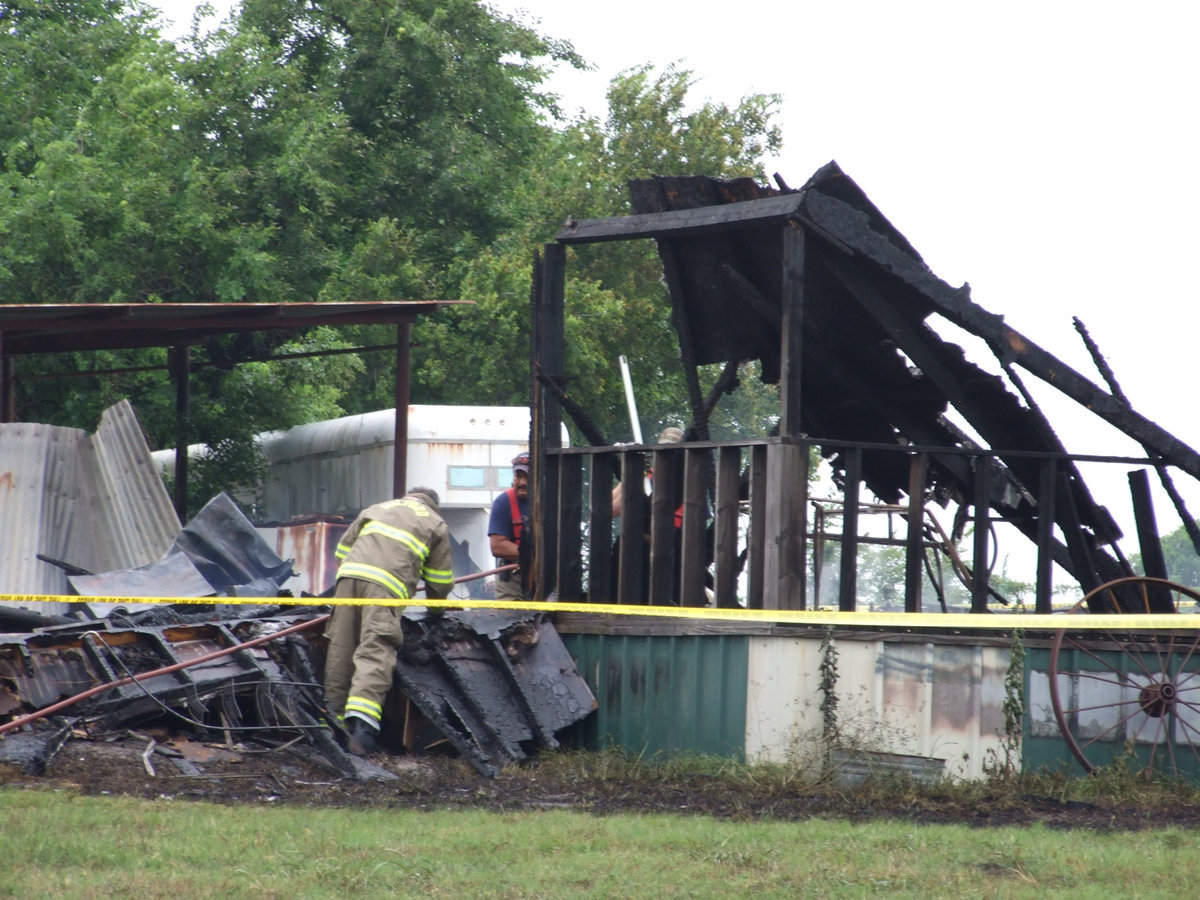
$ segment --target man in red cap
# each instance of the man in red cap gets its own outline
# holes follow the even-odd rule
[[[522,542],[528,542],[531,538],[529,531],[530,457],[528,452],[521,452],[512,461],[512,486],[493,501],[488,528],[491,552],[499,566],[521,562]],[[496,580],[496,599],[517,600],[526,599],[523,582],[525,573],[520,569],[501,573]]]

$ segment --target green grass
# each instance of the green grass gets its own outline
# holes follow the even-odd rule
[[[479,898],[592,897],[1160,897],[1186,896],[1200,876],[1200,833],[1177,828],[1108,833],[912,824],[894,820],[859,824],[821,819],[787,823],[726,821],[697,816],[623,815],[601,817],[559,810],[502,814],[471,810],[370,810],[221,806],[189,801],[80,796],[70,791],[0,789],[0,895],[17,897],[314,898],[350,896]]]

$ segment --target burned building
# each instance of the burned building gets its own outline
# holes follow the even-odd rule
[[[910,567],[905,609],[919,610],[924,507],[931,503],[954,507],[958,537],[973,526],[975,558],[968,568],[973,611],[985,611],[990,599],[984,541],[993,521],[1009,524],[1037,548],[1036,609],[1048,613],[1055,565],[1086,592],[1135,572],[1115,544],[1123,534],[1109,510],[1096,497],[1023,379],[1039,378],[1143,446],[1142,468],[1160,476],[1186,525],[1193,524],[1171,482],[1174,474],[1200,478],[1200,455],[1131,407],[1092,344],[1109,386],[1102,389],[971,300],[969,286],[952,287],[935,276],[912,245],[835,163],[829,163],[798,190],[700,177],[660,177],[631,184],[633,216],[567,222],[536,272],[534,404],[538,411],[538,519],[545,523],[539,555],[542,592],[590,599],[632,602],[644,562],[630,553],[612,573],[581,569],[579,533],[598,534],[611,525],[602,504],[581,496],[582,485],[604,481],[613,448],[581,454],[562,449],[555,434],[570,373],[563,370],[562,329],[566,249],[581,244],[639,239],[656,240],[693,404],[689,443],[653,451],[654,466],[688,468],[683,504],[701,518],[711,506],[716,537],[715,581],[718,605],[802,609],[808,607],[805,557],[813,524],[806,519],[807,448],[818,447],[847,496],[842,559],[854,558],[859,496],[902,508]],[[700,402],[696,366],[731,365],[758,359],[764,380],[780,385],[779,436],[741,445],[744,457],[707,439],[707,401]],[[648,561],[653,597],[678,580],[685,586],[683,605],[705,605],[697,571],[708,566],[701,526],[685,519],[681,551],[661,540]],[[1133,504],[1145,574],[1165,577],[1146,484],[1132,480]],[[995,375],[931,326],[938,318],[980,339],[1003,373]],[[1156,591],[1146,600],[1119,591],[1114,595],[1121,610],[1171,611],[1171,599]],[[752,523],[742,559],[735,553],[738,507],[748,504]],[[843,572],[839,609],[855,609],[854,570],[850,563]],[[749,570],[749,596],[734,597],[732,567]],[[667,535],[670,529],[647,508],[648,534]],[[621,527],[642,528],[627,516]]]

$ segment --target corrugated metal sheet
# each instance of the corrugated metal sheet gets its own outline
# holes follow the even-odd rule
[[[165,485],[153,460],[142,430],[130,403],[124,400],[105,411],[92,442],[99,472],[96,483],[101,489],[99,511],[110,530],[113,558],[120,559],[123,566],[142,565],[158,559],[167,552],[180,532],[181,524]]]
[[[596,748],[616,745],[634,754],[695,753],[741,758],[746,716],[747,637],[739,635],[622,636],[587,634],[563,634],[563,640],[598,702],[596,713],[580,724],[574,738],[579,745]]]
[[[181,527],[131,406],[124,400],[105,412],[97,432],[90,437],[81,430],[33,423],[0,424],[0,594],[66,594],[70,592],[65,571],[38,558],[38,553],[93,572],[144,565],[164,556]],[[62,606],[45,612],[61,612]]]
[[[1075,775],[1083,771],[1061,734],[1054,711],[1050,690],[1050,654],[1048,649],[1039,647],[1028,649],[1026,659],[1026,686],[1027,706],[1024,726],[1025,736],[1023,743],[1023,767],[1029,771],[1060,771]],[[1065,676],[1059,687],[1066,687],[1067,681]]]

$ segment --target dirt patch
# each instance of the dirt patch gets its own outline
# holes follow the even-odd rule
[[[419,809],[469,807],[501,811],[567,808],[599,815],[625,812],[700,815],[739,820],[801,820],[820,816],[860,820],[890,818],[925,823],[956,823],[982,827],[1042,823],[1051,827],[1111,830],[1200,826],[1200,809],[1192,803],[1153,803],[1153,807],[1065,801],[1004,790],[970,792],[932,788],[839,790],[827,784],[784,784],[776,780],[680,774],[667,766],[661,773],[653,767],[618,766],[618,775],[588,763],[587,754],[569,754],[575,762],[563,764],[563,754],[544,754],[525,765],[508,767],[496,778],[486,778],[461,759],[445,756],[416,757],[383,752],[372,759],[382,780],[355,780],[338,776],[305,749],[266,750],[248,746],[153,740],[148,735],[127,733],[107,740],[68,739],[41,774],[31,775],[19,764],[0,762],[0,784],[37,789],[67,788],[84,794],[201,800],[221,804],[282,804],[312,806]]]

